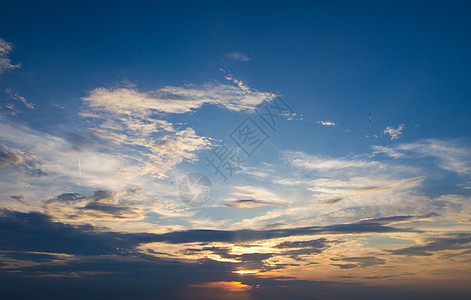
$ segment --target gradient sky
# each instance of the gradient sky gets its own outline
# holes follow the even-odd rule
[[[8,298],[236,299],[447,298],[468,298],[471,294],[471,55],[471,5],[464,1],[343,1],[306,3],[302,1],[182,1],[146,3],[139,1],[49,1],[45,3],[26,1],[3,1],[0,7],[0,291]],[[179,197],[179,185],[191,172],[207,175],[213,186],[210,202],[198,207],[187,206]],[[222,150],[231,152],[232,174],[224,166],[219,174],[209,162]],[[244,128],[259,135],[250,137],[257,147],[249,149],[242,133]],[[276,105],[285,110],[274,113]]]

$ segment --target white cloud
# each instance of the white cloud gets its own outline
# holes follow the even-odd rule
[[[148,116],[152,114],[165,113],[185,113],[200,107],[205,103],[222,106],[230,110],[237,111],[253,111],[257,105],[264,101],[273,99],[276,95],[272,93],[260,92],[250,89],[243,84],[237,83],[237,86],[227,84],[213,83],[199,86],[193,85],[188,85],[181,87],[169,86],[156,90],[145,92],[140,92],[134,89],[123,88],[113,89],[98,88],[90,92],[89,96],[82,98],[90,108],[97,110],[104,110],[110,112],[129,115],[138,114]]]
[[[314,220],[318,224],[330,224],[346,222],[352,222],[365,218],[385,217],[393,215],[422,214],[432,212],[438,209],[430,197],[422,194],[421,188],[425,178],[421,169],[396,162],[376,160],[369,155],[359,155],[352,157],[334,157],[314,155],[298,151],[285,151],[281,158],[290,164],[289,169],[275,170],[258,180],[262,186],[270,186],[271,196],[260,198],[265,200],[276,199],[290,203],[288,207],[267,207],[268,211],[264,214],[241,220],[233,225],[243,228],[261,228],[274,223],[279,224],[290,224],[290,226],[309,226]],[[252,191],[241,196],[251,196],[255,199]],[[277,167],[283,167],[282,163]]]
[[[96,225],[111,228],[126,228],[130,230],[134,225],[123,222],[129,219],[140,219],[148,212],[158,213],[161,219],[176,218],[185,220],[191,218],[191,214],[182,209],[183,205],[179,199],[175,185],[167,181],[156,180],[150,176],[146,176],[142,170],[147,165],[137,163],[114,149],[108,149],[107,153],[101,152],[102,143],[97,147],[77,147],[69,140],[32,129],[0,116],[0,143],[8,146],[2,148],[0,167],[9,168],[0,173],[0,199],[4,200],[3,207],[24,211],[25,210],[46,211],[58,220],[77,222],[87,220]],[[43,201],[65,193],[76,193],[90,195],[97,190],[107,190],[117,197],[111,197],[112,202],[98,203],[94,207],[80,208],[87,204],[76,202],[77,205],[57,204],[43,206]],[[45,172],[45,176],[35,177],[29,174],[32,168],[39,168]],[[23,202],[16,200],[20,190]],[[81,162],[81,175],[79,169],[79,158]],[[190,135],[191,131],[182,133]],[[128,193],[134,190],[138,192]]]
[[[371,161],[359,159],[339,158],[334,158],[324,157],[317,155],[311,155],[301,152],[290,151],[286,151],[284,154],[284,158],[291,164],[296,167],[302,168],[307,170],[326,171],[341,170],[351,168],[362,168],[371,167],[378,168],[384,166],[383,164],[377,161]]]
[[[318,121],[317,124],[320,124],[324,126],[336,126],[337,124],[337,123],[329,121]]]
[[[374,151],[373,150],[373,154],[377,154],[381,153],[385,154],[390,157],[395,158],[402,158],[406,157],[406,155],[392,148],[383,146],[376,145],[372,147]]]
[[[1,74],[8,70],[14,69],[20,67],[20,65],[16,65],[12,64],[10,59],[8,56],[13,50],[13,44],[10,43],[0,38],[0,74]]]
[[[402,134],[402,130],[403,130],[405,125],[403,124],[402,124],[396,129],[395,130],[392,126],[388,126],[384,131],[384,134],[388,134],[391,136],[391,140],[397,140]]]
[[[119,147],[114,149],[124,153],[130,147],[134,147],[136,151],[126,155],[142,164],[141,171],[149,173],[159,178],[165,178],[167,172],[183,161],[193,162],[197,160],[196,151],[206,149],[212,144],[210,138],[198,136],[193,128],[182,129],[177,131],[172,124],[165,119],[166,114],[181,114],[189,112],[200,107],[205,103],[221,106],[234,111],[252,111],[259,104],[276,96],[271,93],[259,92],[251,89],[242,82],[227,74],[226,79],[235,84],[221,84],[187,85],[182,87],[168,86],[154,91],[140,92],[131,88],[108,89],[100,88],[91,91],[89,95],[82,99],[89,108],[80,114],[84,117],[91,117],[102,123],[90,128],[96,135],[113,143]]]
[[[227,53],[225,56],[228,58],[232,59],[236,61],[246,62],[250,60],[250,58],[246,55],[243,54],[239,52],[230,52],[232,53]]]

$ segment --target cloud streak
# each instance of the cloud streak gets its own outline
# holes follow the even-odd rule
[[[232,53],[227,53],[225,56],[230,59],[235,60],[233,61],[247,62],[251,59],[246,55],[242,53],[238,52],[230,52]]]

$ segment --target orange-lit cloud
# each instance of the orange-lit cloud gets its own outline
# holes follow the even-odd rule
[[[225,281],[218,281],[216,282],[208,282],[190,285],[190,287],[203,288],[207,288],[220,289],[225,291],[236,292],[241,292],[249,290],[253,287],[251,286],[240,282],[232,281],[229,282]]]

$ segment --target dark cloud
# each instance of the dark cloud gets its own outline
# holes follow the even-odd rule
[[[223,205],[223,206],[232,208],[241,209],[246,209],[258,207],[262,206],[266,206],[277,205],[274,203],[268,202],[260,200],[250,199],[240,199],[242,200],[237,200]]]
[[[412,289],[363,286],[361,284],[329,281],[310,281],[296,280],[287,277],[273,278],[264,278],[248,275],[240,276],[233,273],[235,267],[264,268],[262,262],[270,257],[273,253],[253,253],[238,255],[231,254],[229,247],[203,247],[224,257],[238,257],[242,262],[236,265],[232,263],[201,260],[197,263],[185,263],[157,257],[134,251],[139,244],[157,241],[167,242],[189,240],[188,235],[196,233],[199,240],[211,241],[238,238],[242,240],[250,240],[256,237],[275,237],[298,232],[303,233],[320,232],[328,229],[332,232],[332,227],[299,228],[259,232],[234,231],[229,233],[224,231],[187,231],[170,234],[122,233],[100,230],[90,225],[69,225],[53,221],[49,216],[36,212],[25,213],[6,210],[0,210],[0,249],[4,258],[0,275],[0,286],[4,299],[63,299],[65,294],[68,299],[155,299],[222,299],[230,296],[217,291],[205,289],[189,289],[190,285],[207,282],[224,281],[237,281],[254,287],[247,292],[247,296],[254,299],[312,299],[313,295],[331,298],[347,298],[351,299],[380,298],[384,299],[436,297],[442,294],[435,292],[427,294],[427,287],[416,286]],[[329,241],[319,239],[311,241],[287,242],[280,243],[278,248],[283,250],[311,248],[322,249]],[[350,257],[336,259],[347,264],[366,266],[385,263],[380,259],[369,257]],[[37,262],[35,264],[16,265],[13,273],[7,259]],[[463,294],[452,291],[445,291],[442,296],[466,299]],[[279,264],[271,269],[284,268],[297,264]],[[353,230],[342,227],[336,227],[338,232]],[[354,227],[354,231],[363,230],[370,227]],[[73,255],[65,258],[62,253]],[[198,243],[203,246],[205,242]]]
[[[104,214],[104,215],[115,218],[123,218],[136,217],[140,216],[136,210],[129,205],[127,205],[118,199],[117,194],[113,192],[104,190],[97,190],[90,196],[78,193],[64,193],[45,201],[46,207],[55,203],[76,204],[75,208],[77,211],[75,217],[78,217],[82,214],[93,215],[97,217]],[[127,193],[135,193],[139,189],[128,189]]]
[[[0,168],[5,168],[8,166],[21,167],[25,173],[33,177],[39,177],[47,175],[44,171],[36,167],[36,158],[33,156],[18,149],[10,149],[4,145],[0,145]]]
[[[110,191],[100,190],[96,190],[91,196],[87,196],[83,194],[77,193],[63,193],[54,198],[45,201],[49,203],[54,202],[63,202],[68,203],[80,201],[85,200],[97,202],[103,200],[109,199],[113,197],[114,193]]]
[[[404,273],[397,275],[392,275],[376,276],[369,276],[363,278],[367,279],[377,279],[392,278],[406,276],[414,275],[417,273],[413,273],[407,272],[409,273]]]
[[[331,264],[331,265],[339,267],[341,269],[350,269],[358,267],[358,265],[357,264],[353,264],[349,263],[351,264]]]
[[[101,212],[105,214],[111,215],[117,218],[124,218],[129,217],[129,214],[133,214],[135,213],[134,209],[131,208],[126,206],[118,206],[113,204],[105,203],[101,203],[97,201],[96,202],[92,202],[81,208],[80,207],[81,210]]]
[[[13,196],[9,196],[13,199],[19,202],[24,203],[26,199],[25,196],[21,195],[11,195]]]
[[[466,234],[455,234],[448,237],[444,237],[434,238],[428,239],[426,244],[391,250],[386,250],[386,251],[396,255],[419,256],[430,256],[437,252],[447,250],[471,250],[471,234]]]
[[[329,248],[335,244],[340,243],[340,241],[334,240],[328,240],[324,238],[318,239],[309,241],[283,242],[274,247],[284,249],[290,249],[284,251],[283,254],[291,257],[295,259],[299,259],[299,256],[303,255],[307,255],[318,254]]]
[[[124,251],[132,251],[138,245],[142,243],[159,242],[177,243],[206,242],[220,242],[243,243],[257,240],[328,233],[400,232],[405,230],[373,223],[349,224],[332,225],[323,227],[307,227],[288,229],[278,229],[261,231],[247,230],[228,231],[218,230],[199,230],[177,231],[163,234],[141,233],[120,233],[104,231],[97,231],[92,225],[70,225],[54,221],[47,215],[37,212],[22,213],[3,209],[0,215],[0,223],[2,230],[0,234],[0,240],[7,250],[56,252],[76,254],[115,254]],[[291,246],[295,248],[301,247],[310,251],[320,251],[333,242],[324,239],[312,240],[314,241],[283,243],[279,244],[279,248],[285,248]],[[63,196],[68,200],[75,197],[76,195]],[[106,193],[98,193],[94,196],[98,198]]]
[[[85,195],[77,193],[63,193],[54,198],[52,198],[46,201],[48,203],[56,202],[60,202],[69,203],[83,200],[87,198]]]
[[[303,241],[289,242],[290,241],[283,242],[274,247],[279,248],[307,248],[305,247],[312,248],[321,249],[325,248],[328,244],[332,243],[332,241],[328,241],[324,238],[319,238],[321,239],[307,241]]]
[[[332,205],[337,203],[343,200],[345,198],[340,197],[338,198],[334,198],[325,200],[320,203],[327,205]]]
[[[113,197],[114,195],[114,193],[110,191],[102,190],[96,190],[91,197],[94,201],[98,201],[108,199]]]
[[[27,252],[26,251],[64,253],[68,254],[87,255],[114,254],[123,252],[118,249],[126,249],[123,251],[130,251],[140,243],[136,238],[127,238],[121,234],[110,232],[98,232],[92,225],[69,225],[58,222],[53,222],[49,216],[36,212],[25,213],[6,210],[0,210],[0,238],[1,250]]]
[[[247,269],[258,269],[266,271],[271,270],[275,267],[273,266],[268,266],[263,262],[270,258],[274,255],[279,255],[275,253],[255,253],[235,254],[231,254],[232,248],[230,247],[223,247],[209,246],[211,247],[195,248],[185,249],[180,252],[186,255],[190,255],[203,252],[211,252],[211,254],[219,255],[221,258],[228,259],[237,260],[241,262],[237,265]]]
[[[39,178],[38,177],[46,176],[47,174],[47,173],[40,169],[33,166],[31,167],[25,166],[24,170],[26,171],[24,172],[33,177]]]
[[[330,225],[326,226],[320,226],[304,227],[285,229],[259,230],[261,231],[249,230],[226,231],[220,230],[192,230],[166,233],[159,236],[165,241],[175,243],[208,242],[248,242],[258,240],[295,236],[329,234],[369,233],[405,232],[422,232],[418,230],[407,228],[398,228],[390,226],[386,226],[387,220],[380,219],[380,221],[372,220],[366,220],[354,223]],[[397,220],[398,216],[390,221]],[[408,216],[407,218],[413,218]]]
[[[400,222],[417,220],[430,218],[431,217],[438,216],[438,214],[434,213],[428,213],[430,214],[418,215],[398,216],[394,216],[378,218],[368,219],[362,220],[357,223],[369,223],[388,224]]]
[[[44,253],[30,252],[8,251],[4,251],[6,252],[2,252],[2,254],[9,258],[17,260],[27,261],[42,262],[49,262],[53,260],[60,260],[60,256],[55,254]]]
[[[65,137],[71,146],[72,150],[80,151],[85,150],[95,149],[99,147],[105,146],[106,144],[104,140],[91,133],[80,134],[74,133],[68,133]]]
[[[363,268],[375,265],[381,265],[386,263],[386,260],[381,258],[368,256],[370,257],[356,257],[336,258],[332,258],[329,260],[333,261],[342,262],[346,262],[350,263],[349,265],[353,264],[354,263],[358,263],[355,265]],[[343,266],[335,265],[340,267],[341,268],[346,268],[344,267],[348,265],[341,265]],[[349,268],[351,267],[346,267]]]
[[[0,145],[0,168],[3,168],[9,165],[11,165],[15,166],[24,163],[26,156],[25,154],[18,150],[9,150],[6,146],[2,145]]]

